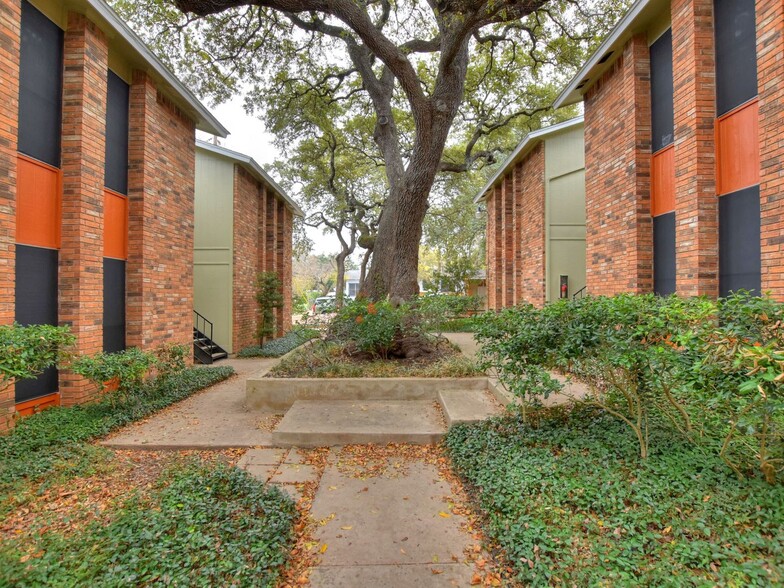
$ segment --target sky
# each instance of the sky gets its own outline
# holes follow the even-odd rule
[[[210,108],[215,117],[227,128],[230,134],[226,139],[219,139],[220,145],[250,156],[265,168],[281,155],[273,144],[274,137],[265,131],[265,127],[261,120],[247,115],[244,110],[242,96],[237,96],[230,101]],[[336,253],[340,247],[335,236],[325,235],[318,229],[307,227],[308,237],[314,242],[312,254]],[[211,141],[213,136],[197,130],[197,138]],[[289,194],[297,201],[297,193]],[[275,180],[280,179],[271,174]]]

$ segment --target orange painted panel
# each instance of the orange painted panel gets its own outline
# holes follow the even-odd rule
[[[717,169],[717,193],[721,195],[759,184],[760,180],[759,119],[759,108],[758,101],[754,100],[728,113],[717,120],[716,131]]]
[[[104,257],[119,259],[127,259],[128,239],[128,205],[127,198],[107,189],[104,194]]]
[[[659,151],[652,156],[651,169],[651,212],[653,217],[670,212],[675,209],[675,177],[674,154],[674,144]]]
[[[30,416],[48,408],[60,405],[60,393],[54,393],[48,395],[21,403],[15,405],[16,412],[21,416]]]
[[[16,243],[55,249],[60,248],[61,199],[60,192],[60,170],[37,161],[20,155],[17,162]]]

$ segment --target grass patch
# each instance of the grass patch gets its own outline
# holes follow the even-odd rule
[[[266,488],[245,472],[224,464],[206,464],[197,459],[180,460],[165,470],[150,490],[143,493],[135,489],[117,501],[98,518],[71,532],[36,530],[0,544],[0,586],[120,586],[137,585],[212,586],[275,586],[288,553],[296,511],[293,502],[276,488]]]
[[[312,339],[320,337],[320,333],[314,329],[305,328],[292,330],[282,337],[271,340],[260,346],[256,345],[245,347],[237,353],[237,358],[270,357],[280,357]]]
[[[646,460],[639,459],[637,440],[629,429],[597,409],[578,408],[570,413],[551,412],[535,427],[524,424],[519,416],[508,416],[472,426],[455,426],[444,441],[457,471],[475,490],[475,499],[486,516],[486,531],[505,553],[518,581],[528,585],[768,586],[784,583],[784,486],[772,486],[757,478],[740,481],[719,458],[665,430],[656,430],[651,456]]]
[[[283,360],[268,373],[268,377],[287,378],[363,378],[408,377],[440,378],[453,377],[473,377],[485,375],[477,367],[474,361],[451,349],[434,357],[419,358],[410,360],[402,359],[368,359],[364,357],[354,357],[346,355],[344,347],[337,343],[326,343],[300,350]]]
[[[478,326],[476,317],[465,317],[463,318],[458,318],[447,320],[440,324],[439,326],[442,332],[447,333],[476,332]]]
[[[75,475],[89,471],[102,450],[88,443],[134,421],[139,420],[196,392],[234,375],[233,367],[224,366],[213,368],[189,368],[167,378],[161,378],[142,385],[138,389],[124,395],[108,394],[99,401],[71,407],[55,407],[19,421],[11,433],[0,438],[0,497],[9,493],[15,484],[21,481],[38,479],[54,471],[61,475]]]

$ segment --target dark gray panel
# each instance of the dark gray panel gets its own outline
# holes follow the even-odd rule
[[[105,186],[114,191],[127,195],[128,177],[129,110],[129,86],[113,72],[108,71],[105,161]]]
[[[60,158],[63,51],[63,34],[61,30],[28,2],[23,0],[21,23],[20,76],[18,147],[20,152],[47,163],[56,167],[60,167]]]
[[[760,197],[759,185],[719,197],[719,288],[721,296],[725,296],[734,291],[745,289],[757,293],[761,291]]]
[[[716,56],[716,77],[717,111],[720,116],[758,95],[757,80],[756,29],[755,18],[755,0],[714,0]]]
[[[672,32],[668,29],[650,48],[651,85],[652,127],[652,152],[656,152],[674,142],[674,109]]]
[[[668,295],[676,292],[676,252],[675,229],[675,211],[653,217],[654,255],[654,292],[659,295]]]
[[[23,325],[42,324],[56,325],[58,321],[58,251],[16,244],[15,321]],[[16,384],[15,401],[21,402],[55,392],[58,387],[57,369],[51,368],[36,379],[21,381]]]
[[[108,352],[122,351],[126,348],[125,337],[126,318],[125,313],[126,304],[125,295],[125,261],[108,258],[104,258],[104,298],[103,321],[103,351]]]

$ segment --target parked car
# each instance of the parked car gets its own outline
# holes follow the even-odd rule
[[[336,307],[336,296],[323,296],[315,299],[314,303],[312,306],[311,311],[313,315],[330,313],[335,311]]]

